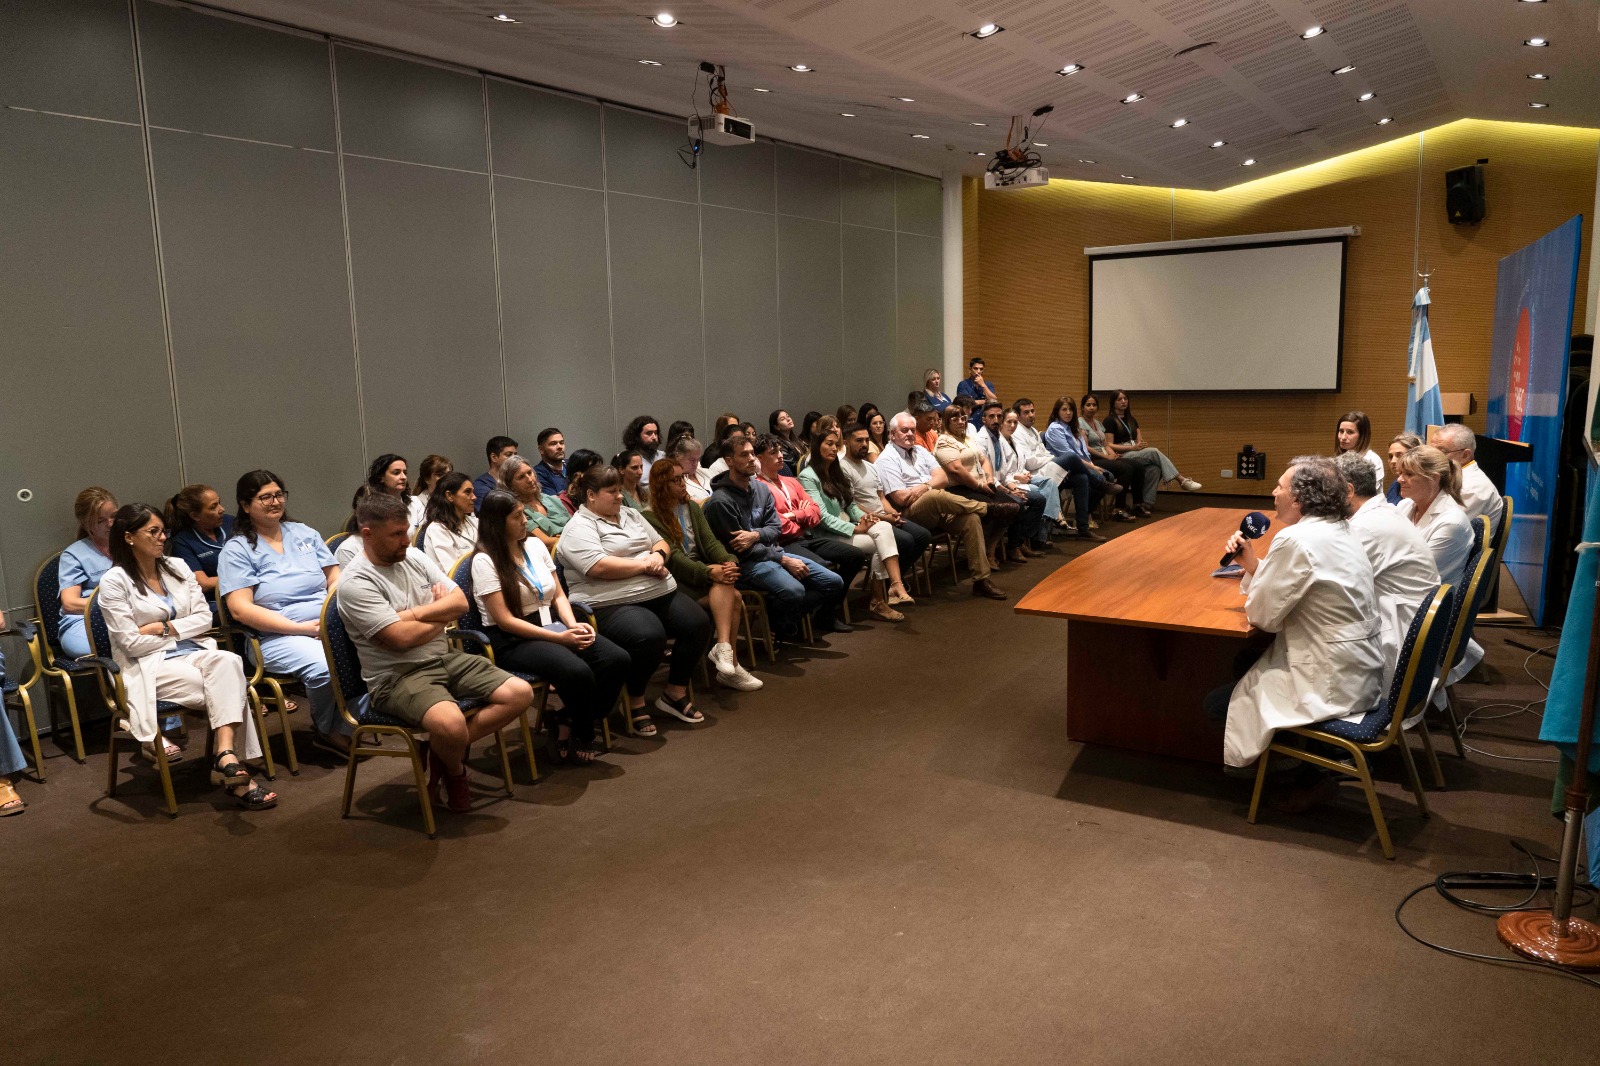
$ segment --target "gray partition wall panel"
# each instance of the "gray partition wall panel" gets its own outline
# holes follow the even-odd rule
[[[729,411],[765,426],[765,417],[778,402],[780,387],[777,295],[776,234],[773,215],[704,206],[702,224],[705,301],[705,353],[708,417]],[[710,425],[697,423],[698,432],[710,436]]]
[[[350,153],[459,169],[486,171],[487,165],[482,79],[477,76],[342,46],[335,48],[338,103],[343,151]]]
[[[702,341],[698,206],[613,193],[608,198],[612,295],[612,318],[617,424],[624,427],[635,416],[649,413],[666,423],[684,417],[699,427],[706,424],[705,371]]]
[[[431,451],[446,455],[464,470],[476,467],[486,438],[504,431],[502,367],[497,324],[488,177],[360,158],[346,158],[346,182],[367,456],[394,451],[415,462]]]
[[[295,516],[330,534],[347,515],[349,491],[364,476],[336,159],[331,155],[185,133],[153,131],[152,143],[187,476],[218,488],[231,508],[233,483],[245,471],[265,466],[286,479],[295,493]]]
[[[699,167],[701,203],[773,214],[775,201],[774,145],[770,142],[760,141],[747,145],[708,145],[704,148]]]
[[[597,102],[521,86],[490,78],[488,84],[493,162],[495,173],[593,189],[603,189],[605,171],[602,165],[601,108]]]
[[[938,238],[942,235],[942,190],[940,180],[896,171],[896,227],[900,232]]]
[[[144,0],[138,3],[141,54],[150,124],[158,126],[331,151],[335,148],[332,86],[326,42],[261,28]]]
[[[781,344],[781,403],[800,423],[800,415],[808,409],[831,411],[845,400],[842,360],[841,239],[839,224],[779,215],[778,228],[779,315]]]
[[[942,263],[941,240],[902,233],[897,236],[897,330],[898,380],[911,383],[906,389],[914,387],[926,369],[943,366]]]
[[[892,412],[910,387],[897,372],[896,339],[896,235],[884,230],[845,226],[843,232],[843,379],[846,401],[858,406],[869,400]]]
[[[570,452],[586,445],[611,455],[619,436],[612,405],[612,367],[606,257],[604,196],[600,192],[508,178],[496,178],[496,204],[510,434],[532,455],[537,432],[548,425],[562,428]]]
[[[891,230],[895,228],[895,174],[892,170],[848,159],[841,159],[841,198],[842,220],[848,224]]]
[[[0,4],[0,104],[130,122],[139,122],[132,28],[126,0],[7,0]]]
[[[682,122],[609,106],[604,109],[606,187],[611,191],[690,202],[698,201],[697,173],[687,167],[676,152],[687,142],[686,125]]]
[[[840,219],[840,160],[836,157],[779,144],[776,155],[776,209],[778,213],[834,222]]]
[[[72,500],[84,485],[102,484],[124,501],[162,501],[179,488],[179,467],[141,135],[138,127],[0,110],[0,303],[0,321],[5,324],[6,371],[0,406],[0,526],[4,531],[10,603],[31,602],[28,586],[38,562],[73,538]],[[34,492],[31,503],[16,499],[20,488]]]

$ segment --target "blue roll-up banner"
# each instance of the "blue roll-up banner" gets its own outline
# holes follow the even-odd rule
[[[1570,758],[1575,758],[1596,592],[1596,580],[1600,573],[1600,547],[1580,550],[1540,730],[1540,740],[1553,744]],[[1592,463],[1589,470],[1582,534],[1583,543],[1600,545],[1600,477]],[[1600,773],[1600,742],[1592,747],[1589,763],[1591,772]],[[1595,737],[1600,741],[1600,717],[1596,718]]]

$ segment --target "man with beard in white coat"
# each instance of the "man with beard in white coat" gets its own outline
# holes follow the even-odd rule
[[[1384,672],[1381,681],[1386,692],[1396,667],[1399,649],[1415,615],[1441,581],[1431,550],[1413,523],[1406,520],[1380,493],[1372,466],[1360,453],[1346,452],[1334,460],[1349,484],[1352,513],[1348,523],[1351,531],[1361,543],[1373,568],[1375,589],[1381,608]]]
[[[1246,572],[1242,582],[1249,622],[1276,637],[1222,701],[1223,689],[1206,699],[1207,714],[1225,722],[1224,757],[1228,767],[1247,767],[1266,752],[1274,730],[1341,718],[1357,719],[1378,704],[1382,695],[1383,656],[1379,602],[1375,591],[1372,564],[1348,524],[1348,485],[1330,459],[1308,456],[1294,459],[1273,490],[1277,531],[1264,558],[1258,557],[1252,542],[1236,531],[1224,546]],[[1274,805],[1298,812],[1332,796],[1337,783],[1318,768],[1299,763],[1294,776],[1293,790]]]

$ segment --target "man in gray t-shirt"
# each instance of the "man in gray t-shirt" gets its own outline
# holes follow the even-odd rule
[[[337,589],[339,615],[359,653],[363,678],[367,683],[373,709],[428,732],[433,781],[444,778],[453,812],[471,809],[464,758],[472,741],[494,733],[526,711],[533,700],[529,683],[495,667],[486,658],[451,649],[444,635],[445,626],[467,612],[466,596],[422,553],[409,545],[407,506],[397,496],[377,493],[362,500],[356,512],[363,548],[343,574]],[[457,701],[468,697],[486,702],[468,719]]]

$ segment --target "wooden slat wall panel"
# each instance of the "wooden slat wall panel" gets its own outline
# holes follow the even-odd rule
[[[1475,392],[1480,410],[1468,422],[1482,429],[1497,261],[1573,216],[1592,211],[1600,130],[1466,120],[1427,132],[1421,157],[1421,226],[1418,240],[1419,138],[1411,137],[1216,193],[1065,182],[1026,192],[986,193],[969,179],[963,207],[977,219],[975,239],[968,219],[966,350],[983,355],[1008,398],[1024,394],[1042,403],[1062,392],[1078,395],[1085,389],[1088,309],[1086,246],[1354,225],[1363,233],[1350,241],[1342,392],[1335,394],[1260,394],[1238,397],[1148,393],[1134,399],[1147,435],[1210,491],[1253,494],[1264,485],[1219,479],[1244,442],[1268,453],[1274,470],[1295,454],[1330,451],[1335,419],[1353,406],[1369,413],[1379,445],[1402,428],[1413,259],[1434,269],[1432,328],[1444,388]],[[1452,227],[1444,220],[1444,171],[1487,156],[1488,217],[1478,227]],[[1579,299],[1584,294],[1591,227],[1586,217]],[[972,245],[977,244],[978,276],[974,285]]]

